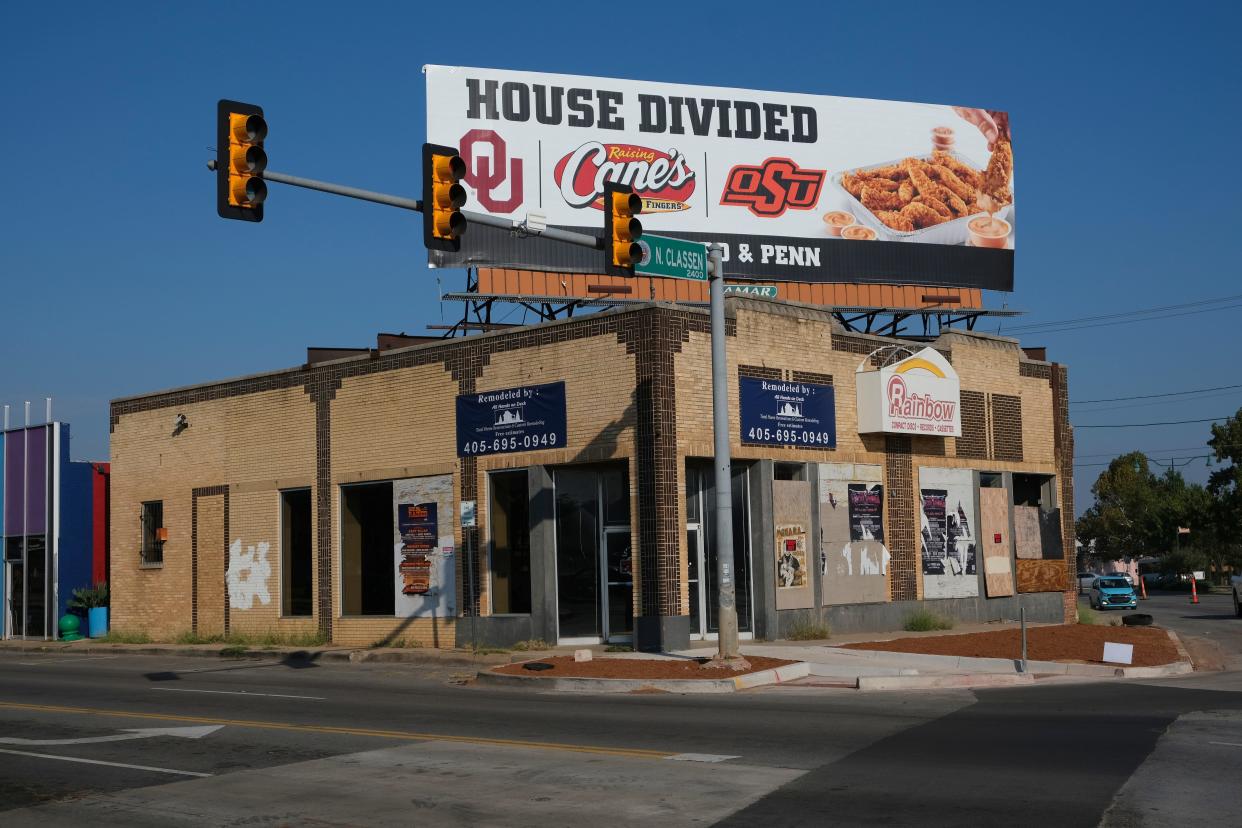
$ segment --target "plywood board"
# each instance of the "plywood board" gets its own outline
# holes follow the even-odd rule
[[[978,547],[977,539],[978,523],[974,507],[974,476],[970,469],[919,467],[920,496],[920,545],[924,599],[935,599],[973,597],[978,595],[977,557]]]
[[[985,586],[988,598],[1014,595],[1014,579],[1010,553],[1009,532],[1009,491],[1002,488],[982,488],[978,491],[980,496],[981,526]]]
[[[819,570],[824,605],[888,601],[888,569],[891,555],[884,542],[884,492],[881,483],[882,469],[877,465],[821,464],[820,469],[820,519]]]
[[[774,559],[777,609],[809,608],[814,606],[813,586],[811,581],[809,545],[811,528],[811,485],[809,481],[773,480]]]
[[[1039,507],[1033,506],[1014,506],[1014,536],[1016,557],[1020,560],[1038,560],[1043,558],[1039,513]]]
[[[1017,560],[1017,585],[1019,593],[1060,592],[1066,590],[1067,574],[1064,561],[1053,561],[1021,559]]]

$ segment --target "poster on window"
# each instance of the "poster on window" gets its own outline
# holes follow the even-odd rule
[[[969,470],[921,468],[920,473],[920,536],[924,594],[927,599],[973,597],[978,595],[976,519],[974,505],[973,473]]]
[[[883,602],[889,600],[888,570],[892,555],[884,544],[883,515],[884,492],[881,466],[869,464],[825,463],[819,465],[819,511],[820,521],[819,572],[824,603],[828,605]]]
[[[432,560],[436,554],[438,545],[437,518],[437,503],[398,503],[398,529],[402,544],[401,548],[402,560],[399,566],[402,591],[405,595],[425,594],[430,590]]]
[[[454,562],[453,492],[451,474],[393,481],[394,533],[394,561],[397,571],[395,581],[395,614],[400,617],[453,617],[456,613],[455,567]]]
[[[808,586],[806,547],[806,528],[800,524],[785,524],[776,526],[777,553],[776,558],[777,589],[793,589]]]

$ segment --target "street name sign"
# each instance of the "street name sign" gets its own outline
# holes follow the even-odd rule
[[[640,275],[706,281],[708,277],[707,258],[707,250],[704,244],[655,235],[643,234],[638,241],[644,252],[644,259],[635,265],[635,274]]]

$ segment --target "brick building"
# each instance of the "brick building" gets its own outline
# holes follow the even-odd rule
[[[319,632],[336,642],[359,645],[401,638],[441,647],[468,642],[635,640],[640,647],[675,649],[715,628],[712,447],[709,329],[706,311],[652,303],[513,330],[354,355],[286,370],[116,400],[111,405],[113,625],[162,637],[190,630],[202,635],[239,631]],[[736,578],[742,635],[780,639],[795,625],[824,620],[836,631],[896,629],[920,605],[968,621],[1016,617],[1019,604],[1037,621],[1073,618],[1072,440],[1064,366],[1030,358],[1010,339],[955,330],[923,344],[848,333],[822,308],[733,297],[727,303]],[[859,432],[856,375],[928,343],[960,381],[961,438]],[[800,445],[774,445],[785,433],[742,429],[760,399],[787,399],[780,417],[803,418],[802,403],[772,391],[814,392],[830,420]],[[462,526],[462,502],[478,504],[476,527]]]

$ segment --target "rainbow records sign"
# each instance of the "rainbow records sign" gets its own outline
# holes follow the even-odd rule
[[[863,360],[856,372],[857,404],[860,433],[886,433],[949,437],[961,437],[960,380],[950,363],[935,349],[927,347],[901,360],[876,369],[872,367],[870,357]]]

